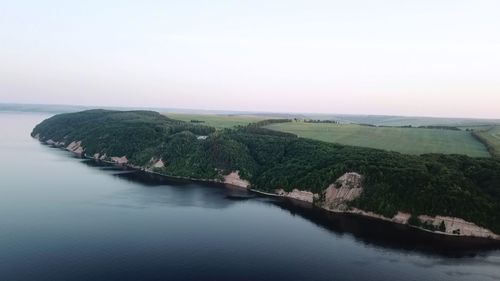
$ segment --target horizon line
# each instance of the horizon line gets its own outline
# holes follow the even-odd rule
[[[392,114],[350,113],[318,112],[283,111],[271,111],[249,110],[223,109],[204,109],[198,108],[178,107],[144,106],[122,106],[124,105],[116,106],[104,105],[100,106],[94,105],[72,104],[37,103],[4,102],[0,102],[0,105],[21,106],[71,107],[75,107],[93,109],[118,109],[139,110],[143,109],[146,110],[158,110],[159,113],[166,113],[191,114],[188,112],[162,112],[159,110],[194,111],[198,111],[216,114],[238,114],[242,115],[247,114],[249,115],[254,114],[277,114],[300,115],[322,115],[345,116],[362,116],[395,117],[418,118],[447,119],[458,119],[481,120],[485,120],[500,121],[500,117],[475,117],[453,116],[441,116],[419,115],[404,115]]]

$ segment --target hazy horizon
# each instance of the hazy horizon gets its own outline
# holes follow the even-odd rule
[[[499,122],[500,118],[462,117],[464,116],[446,116],[414,115],[399,115],[381,114],[347,113],[325,112],[310,112],[280,111],[234,110],[230,108],[220,109],[210,109],[174,107],[137,106],[116,106],[112,105],[108,106],[100,105],[61,104],[25,103],[0,103],[0,111],[4,110],[1,105],[15,107],[15,111],[20,109],[16,107],[33,107],[38,111],[43,112],[43,108],[37,107],[46,107],[50,110],[44,112],[60,113],[72,112],[80,110],[95,109],[124,110],[151,110],[163,113],[179,114],[222,115],[230,115],[234,114],[239,115],[266,115],[270,116],[275,115],[287,115],[299,117],[303,114],[304,118],[314,118],[324,116],[321,118],[339,116],[353,116],[360,117],[364,116],[383,117],[421,118],[438,119],[452,119],[463,120],[468,119],[473,120]],[[57,108],[67,108],[65,111]],[[29,111],[27,108],[22,111]],[[6,111],[12,111],[8,109]]]
[[[167,108],[263,112],[382,115],[477,118],[500,118],[500,37],[496,35],[500,26],[500,1],[376,1],[254,1],[250,3],[230,1],[167,1],[163,2],[149,1],[87,1],[83,3],[70,3],[66,1],[21,1],[0,4],[0,61],[0,102],[8,103]]]

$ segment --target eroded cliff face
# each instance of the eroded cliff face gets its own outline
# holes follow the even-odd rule
[[[229,185],[237,187],[245,188],[249,188],[250,186],[250,182],[246,180],[242,179],[241,179],[239,171],[236,171],[224,176],[224,180],[223,183]]]
[[[55,146],[60,147],[64,146],[64,142],[57,142],[51,139],[50,139],[46,141],[47,144]]]
[[[287,192],[282,189],[278,189],[274,191],[276,192],[275,193],[280,196],[289,198],[306,202],[311,203],[312,203],[317,199],[319,198],[319,195],[313,193],[309,191],[306,191],[297,189],[293,189],[292,192]]]
[[[75,153],[81,155],[84,153],[84,148],[82,146],[82,142],[80,141],[72,141],[66,148],[67,150]]]
[[[389,218],[376,213],[363,210],[356,208],[349,208],[348,204],[360,196],[363,192],[362,181],[362,175],[352,172],[343,175],[333,184],[328,187],[325,191],[323,201],[318,204],[329,211],[338,212],[351,213],[401,224],[408,224],[412,215],[404,212],[398,212],[394,217]],[[433,228],[432,232],[449,235],[477,237],[484,238],[500,239],[500,236],[485,228],[459,218],[440,216],[433,217],[422,215],[418,217],[421,223],[429,225]],[[429,231],[429,229],[419,226],[418,228]],[[443,223],[445,229],[439,230],[442,226]]]
[[[121,156],[123,157],[111,157],[111,161],[115,163],[120,165],[124,165],[128,164],[129,161],[126,156]]]
[[[361,175],[355,172],[351,172],[343,175],[327,188],[324,193],[324,200],[321,205],[325,208],[330,210],[341,211],[346,211],[348,208],[348,203],[351,202],[357,198],[362,194],[363,190],[361,183]]]
[[[96,153],[93,155],[93,159],[96,160],[105,161],[107,159],[107,155],[105,154],[101,155],[100,153]]]
[[[156,161],[153,161],[153,163],[152,167],[155,168],[164,168],[165,166],[165,164],[163,160],[161,159],[160,159]]]
[[[91,158],[95,160],[105,161],[109,161],[116,164],[121,165],[125,165],[129,164],[129,161],[126,156],[118,157],[119,156],[109,157],[106,154],[94,153]],[[90,156],[85,154],[85,149],[82,145],[82,141],[72,141],[65,149],[76,154],[83,156],[90,157]]]
[[[441,232],[451,235],[468,236],[488,238],[500,239],[500,236],[485,228],[479,226],[471,222],[466,221],[460,218],[441,216],[432,217],[423,215],[417,218],[423,223],[431,224],[438,229],[443,223],[445,227],[444,231],[436,231]]]
[[[100,156],[99,159],[99,160],[103,161],[107,159],[107,154],[104,154]]]
[[[282,189],[276,189],[274,192],[275,195],[309,203],[333,212],[351,213],[401,224],[408,224],[412,215],[404,212],[399,212],[392,218],[385,217],[379,214],[356,208],[349,207],[349,203],[361,196],[363,192],[362,180],[362,176],[355,172],[350,172],[343,175],[332,184],[326,188],[322,196],[306,190],[297,189],[287,192]],[[464,236],[496,239],[500,239],[500,235],[496,234],[490,230],[460,218],[443,216],[430,216],[422,215],[417,217],[422,224],[417,228],[446,235]],[[81,141],[74,141],[67,145],[63,142],[58,142],[51,139],[45,141],[38,133],[35,138],[49,145],[60,147],[79,155],[84,156],[85,150]],[[243,188],[250,188],[250,182],[241,178],[238,170],[224,176],[223,183],[233,186]],[[123,165],[132,166],[126,156],[117,157],[119,156],[109,157],[105,154],[96,153],[91,157],[97,160],[110,161],[119,165]],[[149,168],[165,168],[165,162],[160,158],[152,158],[149,164]]]

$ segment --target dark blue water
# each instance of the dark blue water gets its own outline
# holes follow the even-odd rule
[[[53,281],[90,280],[94,281],[161,280],[372,280],[500,280],[500,253],[494,246],[481,243],[463,243],[409,230],[404,227],[351,216],[328,215],[321,211],[218,186],[184,182],[177,182],[114,167],[102,166],[90,161],[79,159],[66,152],[40,144],[28,136],[32,127],[47,116],[31,114],[0,113],[0,281],[42,280]]]

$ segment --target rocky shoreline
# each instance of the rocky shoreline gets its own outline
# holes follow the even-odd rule
[[[34,138],[45,144],[60,148],[71,152],[83,157],[111,164],[123,166],[153,174],[170,178],[187,180],[199,182],[207,182],[224,184],[233,187],[246,189],[257,194],[294,200],[317,207],[329,212],[340,214],[352,214],[399,224],[402,224],[419,230],[441,235],[461,237],[500,240],[500,236],[487,229],[476,225],[463,219],[443,216],[437,216],[433,217],[429,216],[421,215],[417,217],[422,226],[413,225],[409,223],[410,219],[413,215],[403,212],[399,212],[392,218],[385,217],[379,214],[349,207],[348,203],[360,196],[363,190],[361,183],[361,175],[353,172],[345,174],[325,190],[325,194],[313,194],[312,192],[296,189],[290,192],[286,192],[282,189],[276,189],[274,193],[253,189],[249,181],[241,179],[238,171],[234,171],[228,175],[224,176],[224,180],[208,179],[201,179],[177,176],[165,174],[154,171],[155,168],[162,168],[166,165],[162,159],[151,159],[151,165],[147,167],[141,167],[130,164],[126,156],[110,156],[96,154],[92,156],[85,155],[85,150],[82,146],[80,141],[72,141],[67,147],[64,143],[54,141],[50,139],[43,142],[38,134]]]

